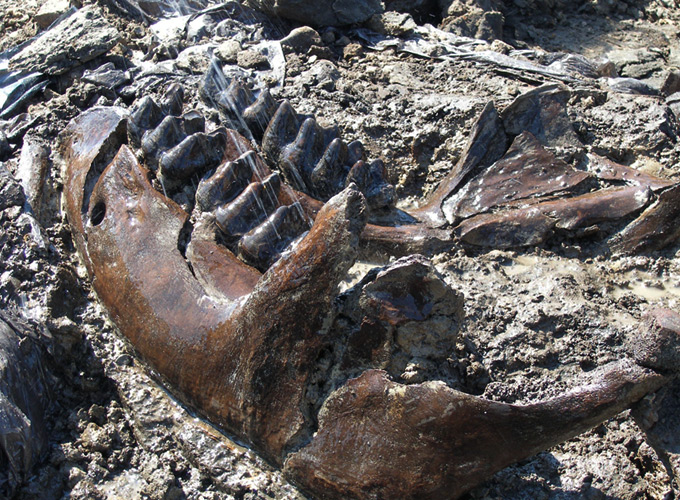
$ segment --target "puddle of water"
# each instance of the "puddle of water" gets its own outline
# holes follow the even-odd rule
[[[533,272],[539,265],[539,257],[528,255],[519,255],[507,261],[502,264],[502,269],[508,277],[512,277]]]
[[[637,270],[624,272],[621,276],[623,284],[614,284],[611,294],[613,298],[618,299],[629,293],[636,295],[649,301],[658,301],[667,298],[671,295],[675,298],[680,298],[680,287],[676,281],[666,277],[660,278],[650,273]]]
[[[661,276],[643,270],[637,269],[610,274],[594,267],[589,264],[576,260],[572,261],[547,259],[532,255],[518,255],[504,261],[500,266],[507,278],[524,277],[532,279],[550,274],[585,274],[602,282],[611,297],[617,300],[630,293],[642,298],[651,303],[665,301],[671,301],[676,302],[680,297],[680,281],[677,277]]]

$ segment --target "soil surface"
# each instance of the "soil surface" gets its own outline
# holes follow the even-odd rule
[[[91,289],[85,269],[80,264],[60,202],[63,187],[57,148],[60,133],[71,119],[92,105],[130,105],[127,92],[103,88],[83,79],[83,74],[110,61],[119,69],[177,60],[174,70],[149,80],[137,94],[160,96],[172,80],[185,85],[185,105],[201,107],[196,91],[206,59],[165,51],[150,26],[115,9],[116,1],[98,2],[107,21],[121,32],[120,41],[103,55],[49,79],[46,88],[22,105],[20,120],[1,122],[9,142],[0,165],[18,179],[23,148],[29,143],[43,146],[48,167],[40,183],[41,210],[16,205],[0,211],[0,307],[45,330],[46,367],[52,380],[48,450],[29,475],[20,479],[0,470],[0,487],[17,499],[79,498],[206,499],[305,498],[299,491],[253,452],[229,439],[173,399],[117,332]],[[680,249],[677,244],[660,252],[634,257],[612,256],[601,246],[617,226],[577,236],[565,234],[537,247],[512,251],[457,247],[431,258],[447,282],[465,296],[465,319],[456,349],[441,368],[449,381],[471,393],[508,403],[527,403],[552,396],[570,387],[575,377],[624,356],[626,338],[636,335],[645,311],[657,305],[680,311]],[[460,157],[475,119],[490,100],[502,111],[516,96],[552,79],[538,75],[522,75],[503,67],[438,56],[434,46],[430,58],[391,46],[377,51],[357,27],[319,29],[322,45],[286,54],[282,86],[271,74],[255,75],[279,99],[288,98],[299,113],[313,114],[322,124],[338,124],[345,138],[362,140],[372,158],[382,157],[402,208],[414,207],[433,190]],[[588,432],[502,471],[466,496],[479,499],[676,498],[680,488],[628,411]],[[521,49],[534,62],[556,51],[613,61],[619,76],[636,78],[658,90],[680,63],[680,11],[670,2],[649,2],[639,9],[605,8],[607,2],[583,2],[578,10],[530,16],[520,8],[514,11],[513,34],[490,45],[499,52]],[[663,96],[615,92],[605,78],[570,81],[569,116],[586,152],[595,153],[660,177],[680,181],[679,125]],[[41,31],[34,18],[44,1],[0,0],[0,50],[10,49]],[[261,33],[279,40],[297,26],[276,18]],[[366,256],[352,270],[356,279],[372,266],[389,263],[391,256]],[[577,163],[579,152],[556,151],[567,162]],[[228,52],[226,37],[193,44],[213,43]],[[430,367],[411,367],[414,383]],[[246,52],[248,33],[235,51]],[[250,64],[244,55],[237,60],[244,68]]]

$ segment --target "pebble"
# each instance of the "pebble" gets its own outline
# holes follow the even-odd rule
[[[265,55],[257,51],[251,50],[245,50],[238,53],[237,58],[237,65],[246,69],[255,69],[264,70],[270,68],[269,62]]]
[[[303,27],[297,28],[291,31],[288,36],[287,36],[280,41],[283,50],[285,54],[293,52],[301,53],[305,53],[314,45],[322,45],[322,37],[312,28],[304,25]]]

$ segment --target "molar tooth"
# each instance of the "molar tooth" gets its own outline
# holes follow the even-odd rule
[[[274,116],[268,125],[262,140],[262,151],[273,164],[278,164],[279,159],[282,149],[288,144],[293,141],[297,134],[300,126],[297,115],[288,101],[284,100],[279,106]]]
[[[219,207],[215,212],[217,224],[230,242],[234,242],[268,217],[278,203],[278,194],[280,187],[280,176],[274,172],[262,182],[253,182],[238,196],[231,202]]]
[[[340,190],[343,186],[345,178],[349,170],[347,166],[347,161],[349,154],[347,145],[340,139],[336,137],[329,145],[314,169],[311,175],[311,183],[314,189],[321,199],[327,199]]]
[[[159,174],[166,187],[171,187],[179,181],[187,180],[194,175],[201,175],[221,162],[223,158],[227,143],[226,129],[219,129],[210,134],[199,132],[189,136],[177,145],[161,154],[159,161]]]
[[[243,118],[252,134],[257,140],[261,140],[269,123],[277,110],[278,104],[273,98],[268,89],[263,89],[258,96],[254,103],[247,107],[243,113]]]
[[[377,159],[368,164],[363,161],[357,162],[351,169],[346,180],[346,185],[354,182],[362,193],[366,196],[366,201],[370,208],[383,208],[393,205],[395,198],[395,194],[394,187],[385,180],[384,166],[381,159]]]
[[[353,166],[359,161],[365,160],[365,151],[363,145],[360,141],[356,140],[348,143],[348,156],[347,161],[348,165]]]
[[[166,116],[156,128],[145,133],[142,138],[142,149],[148,164],[152,170],[156,170],[158,165],[158,159],[163,152],[179,144],[187,135],[184,129],[181,118],[174,116]]]
[[[165,92],[165,98],[161,104],[161,108],[166,115],[178,116],[182,115],[184,95],[184,89],[179,83],[172,83]]]
[[[234,80],[226,90],[219,95],[218,99],[218,103],[230,118],[235,118],[238,120],[242,117],[243,113],[247,107],[251,105],[255,99],[250,89],[238,80]]]
[[[302,208],[299,203],[286,206],[280,206],[267,220],[244,235],[238,246],[239,257],[247,263],[265,272],[288,246],[292,241],[308,230],[310,226],[303,213]]]
[[[396,199],[396,195],[394,186],[387,182],[385,168],[381,159],[375,159],[369,165],[369,172],[368,177],[369,183],[364,194],[366,196],[367,202],[371,208],[385,208],[393,206]]]
[[[323,154],[324,143],[323,132],[316,122],[313,118],[308,118],[303,123],[294,142],[285,147],[281,152],[278,163],[279,167],[288,181],[297,189],[310,191],[311,184],[308,180],[315,165]]]
[[[205,212],[211,211],[220,205],[231,201],[246,188],[253,176],[252,169],[248,156],[256,154],[253,152],[249,152],[232,162],[228,162],[221,165],[212,176],[200,182],[196,193],[196,201],[200,209]]]
[[[130,141],[135,147],[139,147],[141,144],[142,137],[147,130],[154,128],[160,123],[163,118],[163,114],[160,107],[150,96],[146,96],[138,101],[128,120],[127,129],[128,127],[128,136]]]
[[[185,132],[189,135],[199,132],[205,132],[205,117],[197,111],[193,110],[182,115],[182,121],[184,125]]]

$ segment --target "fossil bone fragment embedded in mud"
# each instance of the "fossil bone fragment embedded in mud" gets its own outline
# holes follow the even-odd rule
[[[246,139],[231,129],[208,129],[203,119],[172,104],[159,105],[145,100],[132,113],[119,107],[93,108],[74,119],[63,133],[61,151],[65,172],[65,204],[76,245],[92,279],[93,286],[118,328],[182,400],[283,468],[288,477],[310,493],[325,498],[455,498],[501,468],[576,435],[623,410],[672,379],[674,373],[624,360],[604,366],[578,387],[555,398],[523,406],[496,403],[458,391],[422,373],[413,376],[408,365],[440,362],[453,347],[463,313],[462,296],[448,287],[424,257],[406,257],[380,271],[371,272],[347,295],[338,298],[336,289],[357,256],[361,238],[408,252],[434,242],[451,245],[452,240],[433,236],[447,233],[413,222],[392,228],[367,224],[368,210],[365,195],[385,187],[384,178],[369,169],[352,175],[364,159],[348,164],[360,150],[308,119],[301,122],[284,101],[262,135],[273,134],[268,159],[291,164],[289,174],[272,171]],[[556,201],[535,200],[536,213],[568,228],[591,224],[591,205],[613,199],[610,218],[645,205],[649,189],[640,185],[609,191],[575,195],[565,208]],[[520,134],[504,159],[506,144],[490,153],[473,139],[457,176],[462,182],[469,173],[486,175],[503,185],[517,166],[516,157],[526,155],[531,161],[550,156],[528,133]],[[566,178],[564,187],[550,177],[530,185],[509,203],[578,187],[590,177],[550,157],[546,166]],[[298,187],[315,187],[313,172],[331,162],[348,176],[325,204],[292,188],[286,181],[300,175]],[[207,138],[219,138],[219,155],[189,153],[186,173],[184,149],[178,150],[169,169],[162,159],[190,137]],[[643,345],[644,359],[655,359],[659,341]],[[506,136],[491,106],[492,136]],[[353,310],[337,322],[339,302]],[[132,147],[140,143],[145,164],[140,163]],[[489,209],[501,201],[491,197],[484,202]],[[294,142],[278,141],[282,133]]]

